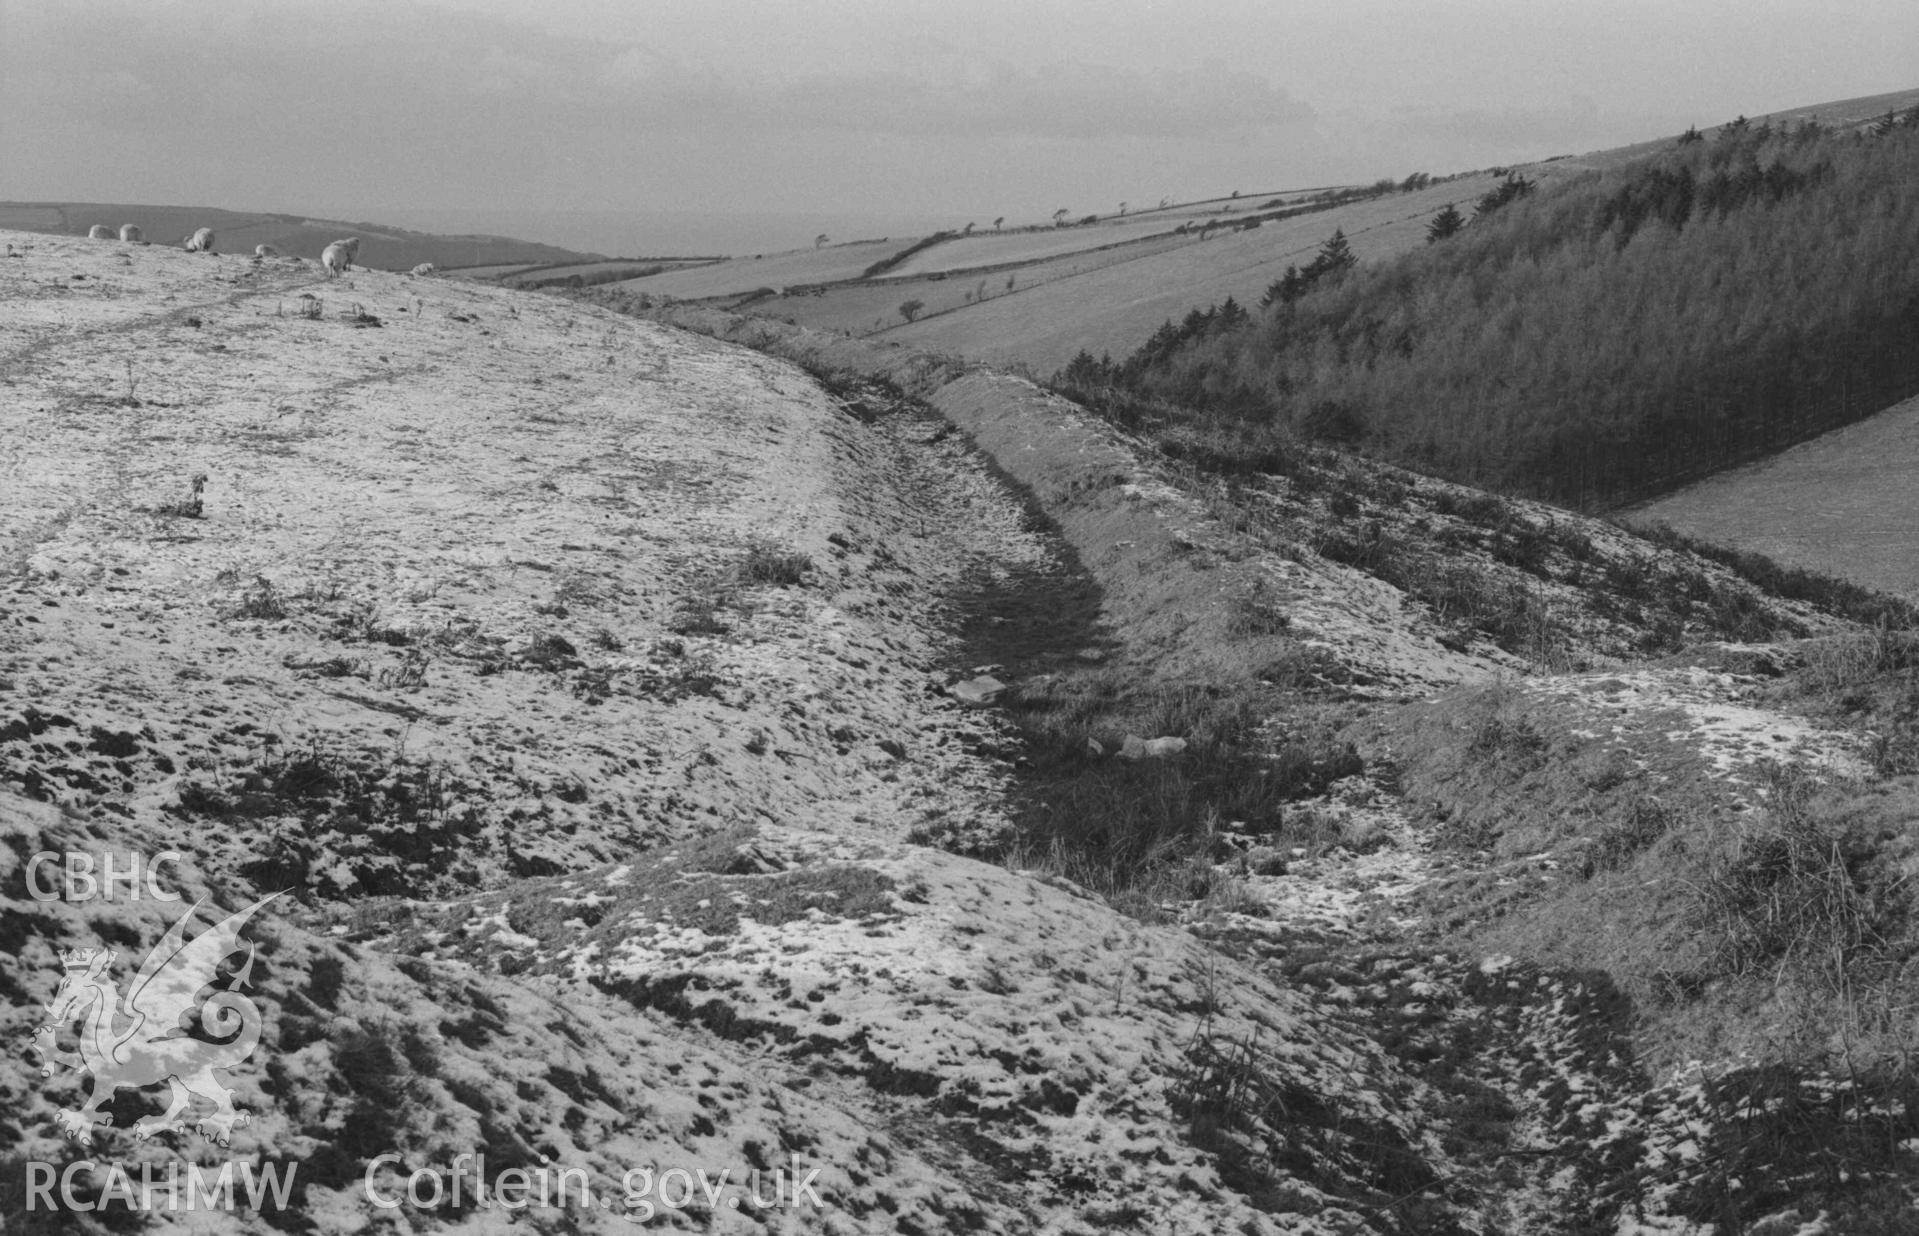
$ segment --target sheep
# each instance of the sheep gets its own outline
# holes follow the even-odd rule
[[[255,252],[255,256],[262,258],[271,258],[280,256],[278,250],[273,246],[269,244],[261,244],[256,246]]]
[[[426,261],[415,266],[409,273],[415,276],[425,276],[433,274],[436,269],[435,264]]]
[[[195,231],[185,244],[186,251],[197,252],[214,253],[215,235],[212,229],[203,227]]]
[[[341,242],[335,242],[326,246],[321,255],[321,262],[330,275],[338,275],[350,270],[350,250]]]
[[[351,237],[338,240],[333,243],[343,247],[350,262],[358,260],[358,255],[361,241],[359,237]]]
[[[91,227],[88,234],[88,238],[98,240],[114,238],[108,226],[96,224]]]
[[[142,228],[132,224],[123,224],[119,229],[119,238],[122,242],[133,243],[144,243]]]

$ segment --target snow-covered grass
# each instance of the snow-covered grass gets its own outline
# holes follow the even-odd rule
[[[1775,596],[1715,558],[1535,503],[1512,501],[1313,450],[1276,463],[1267,478],[1225,479],[1153,457],[1130,433],[1092,427],[1068,404],[1022,395],[1011,382],[904,352],[703,317],[697,323],[822,368],[884,373],[952,417],[1035,491],[1105,593],[1103,612],[1135,650],[1159,613],[1179,612],[1189,638],[1160,638],[1143,663],[1114,662],[1123,687],[1104,686],[1083,668],[1021,680],[1001,700],[1015,712],[1029,695],[1062,734],[1061,753],[1104,771],[1097,718],[1175,667],[1229,702],[1252,683],[1224,687],[1222,649],[1268,640],[1251,707],[1267,719],[1253,745],[1273,755],[1302,733],[1301,694],[1348,720],[1365,770],[1322,796],[1186,824],[1193,848],[1136,883],[1133,913],[1184,922],[1220,949],[1279,970],[1363,1022],[1444,1099],[1450,1149],[1498,1178],[1475,1213],[1518,1230],[1556,1230],[1572,1216],[1644,1215],[1672,1230],[1693,1230],[1701,1207],[1744,1205],[1712,1177],[1669,1191],[1670,1164],[1634,1167],[1619,1149],[1589,1156],[1646,1086],[1638,1061],[1747,1045],[1797,1077],[1900,1059],[1892,1011],[1911,995],[1897,970],[1911,827],[1886,823],[1900,808],[1880,721],[1896,726],[1907,660],[1899,633],[1864,631],[1814,603]],[[1058,793],[1037,760],[1029,777],[1062,810],[1113,823],[1139,807],[1161,819],[1168,776],[1150,776],[1125,804]],[[1132,581],[1192,563],[1214,576],[1175,602]],[[1028,848],[1013,860],[1099,886],[1099,864]],[[1814,824],[1796,825],[1778,786],[1823,785]],[[1790,942],[1802,934],[1844,960],[1822,976]],[[1092,496],[1116,489],[1139,517],[1120,526]],[[1741,1136],[1724,1120],[1698,1124],[1702,1148]],[[1883,1206],[1864,1188],[1833,1203],[1858,1215]],[[1771,993],[1757,974],[1784,963],[1794,974]],[[1790,873],[1772,884],[1768,856],[1784,845]],[[1854,1035],[1844,1052],[1805,1034]],[[1814,857],[1835,845],[1852,857],[1839,867]],[[1835,997],[1835,973],[1858,985]]]
[[[559,298],[365,273],[318,288],[309,268],[39,240],[1,276],[0,350],[8,359],[0,649],[0,883],[40,848],[180,849],[179,891],[225,906],[292,884],[256,931],[262,1058],[238,1071],[244,1153],[300,1162],[298,1213],[322,1235],[367,1227],[358,1173],[384,1148],[432,1165],[485,1145],[491,1164],[577,1163],[601,1189],[635,1166],[761,1167],[796,1154],[821,1166],[824,1211],[682,1216],[711,1230],[1296,1232],[1682,1230],[1824,1209],[1834,1231],[1870,1231],[1919,1133],[1894,1060],[1909,1013],[1912,788],[1893,759],[1914,673],[1908,641],[1765,595],[1718,566],[1614,528],[1318,452],[1230,482],[1026,382],[898,349],[722,324],[810,370]],[[104,941],[143,956],[179,907],[56,902],[0,912],[0,1037],[29,1032],[61,975],[59,950]],[[51,1130],[82,1080],[0,1060],[0,1156],[77,1157]],[[198,1146],[135,1143],[115,1126],[102,1156],[157,1163]],[[457,1226],[506,1230],[502,1212],[466,1211]],[[1707,1067],[1664,1085],[1683,1050]]]

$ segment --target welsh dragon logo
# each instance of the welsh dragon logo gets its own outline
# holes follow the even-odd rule
[[[112,1115],[99,1110],[122,1087],[144,1088],[164,1081],[171,1086],[171,1104],[164,1113],[136,1121],[131,1132],[143,1141],[163,1132],[183,1132],[194,1096],[211,1102],[215,1110],[197,1121],[196,1130],[210,1142],[229,1146],[233,1128],[248,1123],[248,1114],[234,1107],[232,1091],[214,1075],[246,1060],[258,1045],[263,1020],[257,1004],[240,990],[250,983],[254,945],[239,938],[244,926],[277,892],[231,915],[188,942],[184,930],[205,901],[197,901],[150,951],[122,997],[110,974],[117,953],[88,947],[60,954],[66,972],[48,1009],[49,1018],[33,1035],[46,1078],[62,1067],[87,1070],[93,1077],[92,1095],[81,1108],[59,1112],[56,1123],[67,1137],[91,1146],[95,1127],[111,1125]],[[216,982],[220,963],[244,946],[248,954],[231,987],[200,995]],[[77,1019],[82,1022],[77,1053],[58,1046],[59,1031]],[[182,1019],[197,1008],[199,1027],[208,1038],[194,1037]]]

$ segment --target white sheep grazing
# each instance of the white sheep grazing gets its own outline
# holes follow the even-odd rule
[[[350,269],[350,252],[342,242],[335,242],[326,246],[321,255],[321,263],[330,275],[339,275]]]
[[[274,246],[267,244],[261,244],[256,246],[255,255],[261,258],[270,258],[280,256],[278,251]]]
[[[351,237],[338,240],[333,243],[343,247],[348,256],[350,262],[358,262],[358,255],[361,241],[359,237]]]
[[[214,252],[215,235],[212,229],[203,227],[196,230],[186,242],[186,250],[190,252],[203,252],[210,253]]]
[[[144,243],[142,228],[135,225],[129,224],[123,224],[119,230],[119,239],[124,242],[133,243]]]
[[[437,268],[432,262],[417,264],[409,273],[415,276],[425,276],[433,274]]]
[[[91,227],[88,234],[88,239],[113,239],[113,234],[107,226],[95,224]]]

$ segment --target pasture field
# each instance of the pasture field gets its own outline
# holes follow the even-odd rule
[[[1082,253],[1108,246],[1130,244],[1171,233],[1180,227],[1212,221],[1226,226],[1264,212],[1299,205],[1320,189],[1282,191],[1205,200],[1132,211],[1125,215],[1103,214],[1095,224],[1070,224],[1062,228],[1025,226],[1006,231],[977,230],[970,235],[958,235],[920,252],[880,278],[889,278],[1041,260],[1060,255]]]
[[[867,267],[895,254],[912,243],[912,238],[895,238],[734,259],[703,266],[624,281],[614,285],[628,291],[670,296],[679,299],[699,299],[748,293],[764,286],[773,288],[856,279]]]
[[[661,273],[713,264],[713,259],[682,260],[678,259],[622,259],[567,264],[511,267],[496,277],[511,287],[523,283],[565,278],[574,275],[605,277],[615,273],[625,272],[631,277],[643,277],[643,273]]]
[[[976,232],[968,236],[956,236],[919,252],[881,277],[888,279],[1037,260],[1145,239],[1171,232],[1181,222],[1157,215],[1143,220],[1130,216],[1088,225],[1009,233]]]
[[[519,263],[506,263],[472,266],[464,266],[441,269],[442,274],[456,274],[462,277],[478,279],[497,279],[504,276],[537,268],[539,264]]]
[[[814,329],[864,336],[904,326],[897,307],[908,299],[922,300],[926,316],[967,308],[969,292],[983,301],[1014,294],[1040,283],[1072,278],[1102,267],[1133,261],[1199,242],[1196,237],[1169,234],[1108,249],[1071,253],[992,274],[938,274],[898,280],[888,279],[831,286],[818,295],[802,294],[755,301],[749,307],[756,314],[788,319]],[[1009,277],[1014,283],[1012,290],[1006,287]]]
[[[907,300],[922,300],[928,313],[946,311],[964,304],[964,294],[975,286],[971,281],[921,278],[897,281],[852,283],[831,287],[817,295],[805,293],[752,300],[744,305],[742,311],[785,320],[816,330],[860,336],[872,334],[903,323],[897,308]]]
[[[1627,521],[1638,527],[1662,522],[1691,537],[1762,553],[1787,565],[1838,575],[1866,586],[1919,599],[1919,423],[1919,397],[1901,403],[1873,417],[1827,433],[1763,461],[1719,474],[1627,513]]]
[[[923,296],[918,289],[903,293],[899,287],[920,277],[979,267],[1048,262],[1066,255],[1083,257],[1112,245],[1137,246],[1167,235],[1169,244],[1183,243],[1186,238],[1169,236],[1180,225],[1214,219],[1229,224],[1279,198],[1290,203],[1319,190],[1290,190],[1215,199],[1131,212],[1103,214],[1096,224],[1058,228],[1025,224],[1004,232],[976,230],[971,236],[956,235],[918,253],[876,279],[892,288],[877,298],[896,297],[883,307],[890,317],[900,300],[918,296],[929,301],[963,303],[959,296]],[[760,289],[847,283],[861,278],[867,268],[911,246],[919,237],[903,236],[727,260],[620,282],[621,289],[688,300],[706,300],[747,295]],[[813,303],[792,309],[792,316],[825,329],[872,329],[873,314],[865,310],[876,298],[848,292],[859,310],[818,315],[818,298],[799,298]],[[1079,262],[1084,271],[1135,255],[1124,251],[1118,257]],[[795,298],[755,302],[754,312],[768,313],[766,306]],[[1036,278],[1059,278],[1059,272],[1050,268]],[[1030,281],[1022,265],[1020,283]]]
[[[935,338],[944,328],[928,321],[951,322],[968,342],[998,314],[980,311],[991,305],[1011,313],[1016,345],[1034,333],[1026,305],[1011,302],[1049,285],[1058,293],[1037,310],[1045,331],[1071,331],[1071,323],[1096,317],[1114,294],[1131,299],[1134,286],[1159,290],[1157,316],[1142,314],[1141,340],[1167,316],[1182,316],[1198,297],[1183,282],[1199,270],[1207,287],[1244,271],[1255,300],[1288,261],[1307,261],[1333,229],[1344,226],[1362,257],[1381,257],[1423,240],[1425,220],[1446,201],[1471,202],[1491,180],[1478,175],[1413,194],[1394,194],[1269,223],[1243,233],[1231,229],[1279,198],[1274,193],[1171,207],[1084,226],[955,237],[917,253],[896,269],[869,281],[848,275],[815,292],[751,299],[740,304],[741,310],[835,333]],[[807,286],[808,280],[773,281],[767,260],[737,259],[702,269],[689,277],[660,276],[623,283],[626,288],[721,302],[772,287]],[[1021,347],[978,355],[1038,367],[1052,352]],[[1173,229],[1205,218],[1229,229],[1203,240],[1196,230],[1181,234]],[[1172,251],[1225,243],[1235,237],[1254,238],[1226,250],[1195,250],[1189,259],[1169,257]],[[922,301],[921,317],[911,326],[899,318],[899,305],[912,299]],[[1065,362],[1080,345],[1075,335],[1053,368]],[[1103,273],[1107,278],[1091,285],[1077,281]],[[906,246],[887,241],[885,257]],[[1291,193],[1292,201],[1318,190]],[[1123,267],[1137,276],[1114,274]]]
[[[1296,205],[1316,193],[1349,186],[1317,186],[1319,187],[1243,192],[1236,196],[1223,196],[1172,203],[1162,207],[1137,204],[1125,218],[1129,220],[1171,220],[1175,226],[1190,219],[1201,220],[1235,214],[1244,215],[1266,209],[1279,208],[1268,204],[1276,202],[1281,206]]]
[[[1497,181],[1483,172],[1412,193],[1396,193],[1304,215],[1088,271],[892,329],[887,337],[921,347],[991,362],[1025,365],[1042,376],[1056,371],[1082,349],[1120,357],[1142,344],[1162,323],[1231,296],[1247,306],[1255,305],[1288,264],[1306,264],[1335,229],[1343,230],[1361,261],[1376,261],[1423,244],[1428,219],[1450,201],[1469,214],[1473,202]]]

